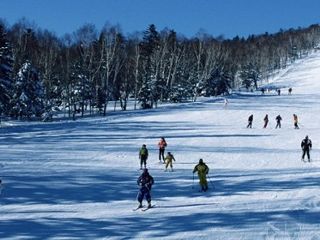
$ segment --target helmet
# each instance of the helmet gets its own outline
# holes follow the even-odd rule
[[[307,134],[305,138],[308,139],[308,135]]]
[[[171,152],[168,152],[169,155],[171,155]]]
[[[142,147],[146,147],[145,143],[144,145],[143,143]]]
[[[146,167],[143,171],[143,173],[148,173],[148,169]]]
[[[203,159],[199,159],[199,163],[203,163]]]

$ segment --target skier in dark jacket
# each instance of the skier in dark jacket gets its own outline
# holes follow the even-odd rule
[[[198,173],[199,181],[201,188],[202,191],[207,191],[208,189],[208,185],[207,181],[206,176],[207,175],[209,171],[209,167],[203,162],[203,159],[200,159],[198,164],[194,167],[193,173],[197,172]]]
[[[281,121],[282,119],[280,115],[279,114],[276,118],[276,121],[277,123],[275,128],[279,128],[277,127],[281,128]]]
[[[141,208],[143,199],[146,198],[146,199],[148,203],[148,208],[152,207],[151,206],[151,190],[153,183],[154,185],[154,180],[152,176],[149,174],[148,169],[144,169],[144,170],[140,177],[138,178],[137,183],[140,187],[137,199],[138,199],[139,205],[138,207]]]
[[[140,169],[142,169],[142,166],[143,164],[145,169],[146,167],[146,162],[148,158],[148,149],[147,149],[145,144],[143,144],[139,152],[140,165]]]
[[[279,88],[277,91],[278,95],[280,95],[281,94],[281,90]]]
[[[307,135],[302,141],[301,143],[301,147],[303,152],[302,157],[302,161],[304,161],[304,158],[307,153],[308,161],[309,163],[310,161],[310,151],[312,148],[312,143],[310,139],[309,139]]]
[[[251,114],[248,119],[248,123],[247,128],[252,128],[253,116],[252,114]]]
[[[264,124],[263,128],[266,128],[268,124],[269,120],[268,118],[268,114],[266,114],[266,116],[264,118]]]

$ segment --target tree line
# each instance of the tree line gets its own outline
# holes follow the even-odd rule
[[[106,24],[100,31],[92,24],[85,24],[73,33],[60,37],[49,31],[38,28],[23,18],[9,27],[4,21],[0,21],[0,116],[23,119],[44,118],[51,118],[53,111],[66,110],[69,117],[84,116],[85,112],[106,115],[108,103],[112,101],[115,110],[118,103],[122,110],[126,110],[129,98],[134,102],[134,108],[155,108],[158,103],[169,102],[195,101],[198,96],[215,96],[229,93],[233,89],[256,89],[267,80],[277,71],[286,67],[297,59],[304,57],[313,50],[317,49],[320,38],[320,26],[315,24],[305,28],[282,30],[273,34],[251,35],[247,38],[235,36],[232,40],[221,37],[214,37],[201,31],[191,38],[187,38],[170,29],[158,30],[154,24],[149,25],[144,32],[136,32],[125,36],[121,31],[119,26]]]

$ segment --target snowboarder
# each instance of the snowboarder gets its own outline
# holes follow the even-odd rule
[[[264,118],[264,124],[263,128],[266,128],[268,124],[269,120],[268,118],[268,114],[266,114]]]
[[[252,114],[251,114],[248,119],[248,123],[247,128],[252,128],[253,116]]]
[[[166,163],[165,170],[166,172],[169,165],[170,165],[171,171],[173,171],[173,161],[176,161],[173,155],[173,154],[170,153],[172,152],[168,152],[166,157],[165,158]]]
[[[209,171],[209,167],[203,162],[203,159],[200,159],[198,164],[194,167],[193,173],[197,172],[198,173],[199,181],[200,186],[202,191],[207,191],[208,189],[208,185],[207,181],[206,176],[207,175]]]
[[[146,167],[146,162],[148,158],[148,150],[145,144],[143,144],[139,152],[140,165],[140,169],[142,169],[143,164],[145,169]]]
[[[282,119],[280,115],[279,115],[275,118],[277,123],[275,128],[279,128],[277,127],[281,128],[281,121]]]
[[[160,163],[162,158],[163,162],[164,164],[165,162],[164,158],[165,159],[164,155],[165,149],[167,145],[166,141],[164,137],[161,137],[160,141],[158,142],[159,152],[159,159]]]
[[[140,187],[138,195],[138,200],[139,204],[138,208],[143,208],[142,203],[143,200],[145,197],[148,203],[148,207],[149,209],[152,205],[151,204],[151,190],[153,183],[154,185],[154,180],[152,176],[149,173],[147,168],[146,167],[143,171],[143,172],[139,178],[138,177],[137,183]]]
[[[291,95],[292,91],[292,90],[291,86],[288,90],[288,95]]]
[[[299,129],[298,122],[298,118],[296,114],[293,114],[294,127],[295,129]]]
[[[310,139],[309,139],[307,135],[302,141],[301,143],[301,147],[303,152],[302,157],[302,161],[304,161],[304,158],[307,153],[308,161],[309,163],[310,161],[310,151],[312,148],[312,143]]]

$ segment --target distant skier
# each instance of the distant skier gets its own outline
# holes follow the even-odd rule
[[[292,91],[292,90],[291,86],[288,90],[288,95],[291,95]]]
[[[281,90],[279,89],[278,88],[277,92],[280,97],[281,94]]]
[[[166,163],[165,170],[166,172],[169,165],[171,169],[172,172],[173,170],[173,161],[176,161],[173,155],[173,154],[170,153],[172,152],[168,152],[166,157],[165,158]]]
[[[263,128],[266,128],[268,124],[269,120],[268,118],[268,114],[266,114],[264,118],[264,124]]]
[[[148,208],[152,207],[151,206],[151,190],[153,183],[154,185],[154,180],[152,176],[149,174],[148,169],[144,169],[144,170],[140,177],[138,178],[137,183],[140,187],[138,195],[138,200],[139,204],[138,208],[143,208],[142,203],[143,200],[145,197],[148,203]]]
[[[299,129],[298,122],[298,118],[296,114],[293,114],[294,127],[295,129]]]
[[[209,171],[209,167],[203,162],[203,159],[200,159],[198,164],[194,167],[193,173],[197,172],[198,173],[199,181],[200,186],[202,191],[207,191],[208,189],[208,185],[207,181],[206,176],[207,175]]]
[[[140,169],[142,169],[143,164],[145,169],[146,168],[146,164],[148,157],[148,150],[145,144],[143,144],[139,152],[140,165]]]
[[[263,96],[265,93],[265,89],[263,88],[261,88],[261,92]]]
[[[251,114],[248,119],[248,123],[247,128],[252,128],[253,116],[252,114]]]
[[[312,148],[312,143],[310,139],[309,139],[307,135],[302,141],[301,143],[301,147],[303,152],[302,157],[302,161],[304,161],[304,158],[307,153],[308,161],[309,163],[310,161],[310,151]]]
[[[160,141],[158,142],[159,152],[159,161],[161,162],[162,159],[164,164],[165,162],[164,158],[165,159],[164,155],[165,149],[167,145],[167,143],[164,137],[161,137]]]
[[[276,118],[276,123],[277,123],[275,128],[279,128],[277,127],[281,128],[281,121],[282,119],[280,115],[279,114]]]
[[[224,101],[224,108],[226,109],[229,103],[229,102],[227,98],[225,98]]]

